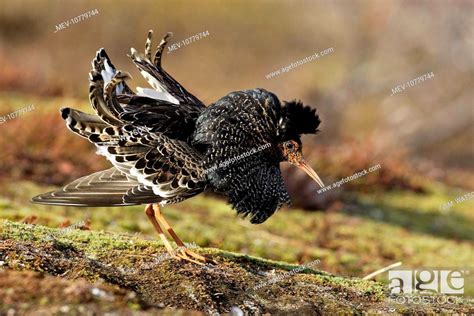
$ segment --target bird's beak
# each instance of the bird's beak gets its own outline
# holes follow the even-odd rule
[[[315,171],[307,164],[305,160],[301,160],[296,166],[301,169],[306,173],[322,188],[325,186],[321,179]]]

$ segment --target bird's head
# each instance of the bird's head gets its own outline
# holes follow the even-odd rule
[[[282,153],[283,159],[296,166],[301,169],[309,175],[321,188],[325,186],[321,179],[318,175],[306,162],[303,157],[302,150],[302,146],[301,142],[298,142],[294,140],[290,140],[279,144],[279,147]]]
[[[302,144],[300,138],[301,134],[317,134],[320,121],[319,117],[316,113],[316,110],[308,106],[304,106],[301,102],[293,101],[291,102],[285,102],[282,108],[282,119],[279,125],[279,133],[283,140],[278,144],[283,160],[287,161],[301,169],[309,175],[320,187],[324,187],[324,184],[318,175],[306,162],[303,157],[302,150]]]

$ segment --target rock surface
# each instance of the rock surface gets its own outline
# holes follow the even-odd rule
[[[80,314],[114,312],[120,315],[137,314],[216,314],[229,313],[237,315],[242,311],[247,314],[297,315],[380,313],[469,313],[471,306],[466,300],[455,304],[399,304],[388,297],[387,288],[381,283],[353,278],[343,278],[316,270],[317,262],[307,267],[266,260],[209,248],[199,248],[195,250],[216,261],[216,265],[207,264],[203,266],[169,259],[159,242],[142,239],[129,235],[70,229],[55,229],[41,226],[2,221],[0,225],[0,293],[0,313],[14,311],[50,313],[55,312],[67,313],[73,311]]]

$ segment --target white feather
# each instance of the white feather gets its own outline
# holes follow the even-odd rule
[[[150,85],[150,86],[156,90],[156,92],[160,93],[164,96],[158,99],[163,100],[171,102],[179,105],[179,101],[175,98],[166,90],[165,86],[161,83],[155,78],[148,73],[144,71],[140,70],[140,72]]]
[[[105,85],[110,82],[115,73],[115,69],[110,65],[108,60],[105,60],[104,65],[104,70],[101,71],[101,74],[103,78]]]
[[[178,100],[172,96],[172,95],[167,92],[161,92],[151,89],[147,88],[137,87],[137,94],[141,96],[144,96],[149,97],[154,99],[167,101],[175,104],[179,104]]]
[[[109,157],[110,154],[107,151],[107,147],[96,145],[98,144],[95,144],[97,148],[96,153],[96,154],[104,156],[109,160],[110,160]]]

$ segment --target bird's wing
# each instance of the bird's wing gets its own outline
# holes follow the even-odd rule
[[[204,108],[205,106],[202,102],[183,87],[162,68],[161,61],[163,51],[166,46],[168,37],[169,38],[172,33],[167,33],[161,41],[153,58],[151,55],[151,42],[152,32],[150,29],[146,42],[144,55],[140,54],[133,48],[131,50],[131,56],[130,56],[142,75],[153,88],[154,89],[149,89],[137,88],[137,89],[141,95],[163,100],[176,104],[188,104],[200,108]]]
[[[195,148],[183,141],[172,139],[161,133],[153,132],[146,129],[138,129],[131,125],[114,126],[106,124],[95,117],[73,109],[66,108],[62,110],[62,116],[66,121],[68,128],[75,133],[89,140],[97,146],[98,153],[105,156],[118,170],[144,187],[128,193],[123,201],[133,203],[137,201],[138,193],[143,197],[145,191],[152,200],[159,196],[165,202],[178,197],[186,198],[203,191],[205,187],[205,176],[203,172],[203,157]]]
[[[193,136],[194,146],[202,147],[205,152],[205,172],[210,182],[216,190],[228,196],[230,202],[239,213],[250,216],[252,223],[259,223],[264,221],[285,203],[289,203],[289,196],[285,188],[278,164],[275,159],[275,139],[277,135],[281,109],[279,100],[273,94],[261,89],[234,92],[221,99],[204,111],[196,122],[196,130]]]
[[[162,197],[164,201],[172,201],[202,192],[204,185],[204,180],[201,172],[203,168],[203,160],[200,154],[191,146],[184,141],[169,137],[178,135],[182,138],[187,138],[192,131],[187,131],[193,123],[193,115],[197,116],[195,107],[191,105],[177,105],[167,101],[129,94],[121,85],[127,77],[123,72],[105,66],[112,65],[104,50],[99,50],[97,57],[93,62],[93,69],[91,73],[91,103],[99,116],[107,125],[95,121],[92,117],[78,111],[70,109],[62,109],[62,115],[67,123],[68,128],[77,134],[86,138],[98,147],[98,152],[108,158],[117,169],[146,187],[146,189],[136,190],[127,195],[126,201],[135,201],[139,192],[142,197],[144,192]],[[183,119],[175,122],[174,119]]]
[[[61,114],[68,128],[76,134],[87,139],[96,145],[99,153],[107,157],[113,164],[114,168],[79,179],[59,190],[38,196],[32,200],[38,203],[85,206],[100,206],[123,205],[161,202],[166,203],[176,202],[202,192],[205,188],[205,180],[202,174],[203,159],[196,150],[185,142],[168,137],[167,134],[179,138],[187,138],[192,132],[191,128],[194,124],[191,116],[197,117],[195,106],[174,104],[166,101],[135,95],[125,82],[129,75],[116,69],[108,57],[104,49],[100,49],[93,60],[90,75],[90,102],[97,115],[89,114],[69,108],[61,108]]]
[[[139,203],[125,202],[124,197],[130,191],[140,187],[139,183],[130,179],[124,174],[119,171],[115,168],[110,169],[98,172],[78,179],[70,183],[58,190],[38,195],[31,200],[36,203],[54,205],[87,206],[111,206],[141,204]],[[159,203],[160,197],[154,196],[154,200]]]
[[[203,171],[203,158],[193,147],[182,141],[171,139],[160,133],[149,132],[142,130],[138,133],[130,124],[119,127],[106,124],[96,116],[91,115],[72,109],[66,108],[62,110],[62,115],[71,131],[89,140],[97,146],[98,153],[105,156],[115,167],[78,179],[59,190],[34,197],[33,202],[47,204],[81,206],[106,206],[129,205],[160,202],[165,203],[173,203],[191,197],[206,189],[206,180]]]
[[[126,84],[125,80],[130,78],[128,74],[116,69],[108,57],[104,49],[100,49],[96,55],[92,62],[93,67],[90,73],[90,88],[89,92],[90,102],[100,120],[112,126],[132,125],[137,127],[146,129],[153,132],[159,132],[171,138],[183,140],[188,140],[194,130],[195,121],[204,108],[198,107],[194,105],[184,104],[176,104],[165,100],[134,94],[132,90]]]
[[[147,128],[151,131],[161,133],[173,139],[177,139],[185,141],[188,140],[194,131],[195,126],[195,122],[202,110],[192,105],[184,104],[176,104],[169,102],[154,99],[147,97],[136,95],[122,95],[118,97],[120,103],[125,105],[125,111],[119,116],[121,120],[130,124]]]
[[[160,133],[146,132],[140,134],[122,133],[118,135],[110,135],[106,133],[89,137],[99,148],[99,153],[105,156],[116,168],[147,188],[151,193],[162,198],[162,203],[170,203],[193,196],[206,189],[206,178],[204,172],[202,155],[194,148],[185,142],[169,138]],[[137,202],[137,197],[125,197],[126,202]]]

